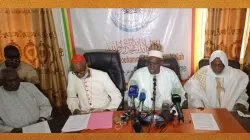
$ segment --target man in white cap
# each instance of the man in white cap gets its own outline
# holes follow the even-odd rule
[[[222,51],[218,50],[213,52],[209,60],[209,65],[203,67],[196,72],[186,83],[184,87],[188,95],[188,104],[189,108],[225,108],[229,111],[237,110],[244,111],[244,112],[248,109],[249,105],[247,102],[248,96],[246,93],[246,89],[249,79],[247,75],[242,71],[238,69],[233,68],[228,65],[228,60],[226,54]]]
[[[151,99],[153,96],[154,89],[155,90],[156,96],[155,103],[155,107],[156,109],[160,109],[162,105],[163,101],[167,101],[172,102],[172,94],[179,94],[181,97],[181,105],[187,104],[186,103],[185,92],[178,77],[174,71],[168,68],[162,66],[163,62],[163,54],[161,50],[162,46],[159,44],[152,43],[149,49],[148,62],[148,66],[146,67],[141,68],[135,71],[129,82],[128,87],[132,84],[136,83],[139,88],[139,92],[144,91],[146,95],[146,99],[144,102],[143,110],[148,110],[153,108],[153,102]],[[136,107],[137,107],[139,102],[138,97],[137,99],[136,97],[135,102]],[[130,105],[130,100],[129,103]]]

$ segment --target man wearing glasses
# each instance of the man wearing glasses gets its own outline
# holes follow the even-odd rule
[[[85,57],[84,57],[80,55],[75,55],[71,61],[72,65],[72,70],[68,75],[67,99],[67,103],[70,110],[71,110],[72,114],[76,115],[90,112],[116,110],[119,106],[121,102],[122,98],[120,91],[118,89],[112,81],[108,75],[108,74],[102,71],[94,69],[88,67]]]
[[[12,68],[16,70],[18,74],[21,79],[21,81],[28,82],[35,84],[39,84],[39,78],[37,73],[35,69],[30,65],[20,61],[20,53],[18,49],[14,46],[13,45],[9,45],[4,48],[4,55],[6,60],[4,62],[0,63],[0,71],[7,67],[8,67]],[[0,75],[0,81],[2,81],[1,79],[2,76]],[[2,82],[0,82],[0,85],[2,85]]]

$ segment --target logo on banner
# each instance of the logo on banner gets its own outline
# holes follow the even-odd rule
[[[136,32],[144,28],[160,16],[159,12],[157,12],[153,9],[149,9],[133,8],[125,8],[121,9],[118,9],[112,10],[110,16],[111,20],[116,27],[123,31],[128,32]]]

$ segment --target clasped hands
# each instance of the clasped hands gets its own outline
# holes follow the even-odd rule
[[[87,114],[91,112],[91,110],[89,111],[82,111],[78,109],[76,109],[73,111],[73,115],[80,115]],[[107,109],[103,110],[101,111],[111,111]]]
[[[23,133],[23,132],[22,128],[16,128],[12,129],[11,133]],[[37,122],[37,123],[45,121],[47,121],[47,119],[43,117],[40,117]]]

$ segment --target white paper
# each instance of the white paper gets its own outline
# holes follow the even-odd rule
[[[90,114],[83,114],[85,115],[80,115],[70,116],[62,129],[62,132],[71,132],[83,130],[87,128],[88,123],[90,116]]]
[[[193,121],[194,127],[197,130],[220,130],[212,114],[210,113],[191,113],[192,123]]]
[[[51,133],[51,130],[50,129],[47,121],[42,121],[44,122],[37,123],[32,125],[26,126],[22,128],[24,134],[25,133]]]

